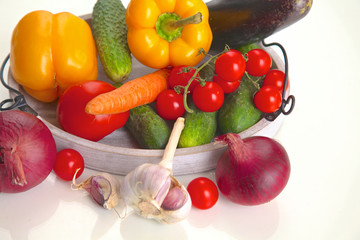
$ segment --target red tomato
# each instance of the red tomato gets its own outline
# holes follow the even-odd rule
[[[270,85],[274,86],[282,93],[285,80],[285,74],[283,71],[276,69],[272,69],[267,73],[265,77],[262,85],[265,86]],[[289,85],[289,80],[288,80],[286,89],[288,89]]]
[[[203,177],[199,177],[192,180],[187,187],[187,190],[191,198],[192,204],[195,207],[199,209],[208,209],[214,206],[218,199],[219,195],[219,193],[217,187],[213,181],[207,178]]]
[[[216,74],[226,81],[237,81],[241,79],[245,72],[245,69],[246,65],[245,60],[241,52],[237,50],[233,49],[230,49],[230,50],[222,54],[216,59],[215,66],[215,70]]]
[[[256,107],[257,108],[261,111],[267,113],[271,113],[276,111],[280,108],[282,101],[282,96],[279,90],[274,86],[262,86],[259,91],[255,94],[254,99],[254,103]]]
[[[181,65],[183,66],[177,66],[172,69],[169,75],[168,79],[169,85],[172,90],[176,86],[181,86],[185,87],[193,76],[196,70],[193,68],[185,66]],[[188,89],[189,92],[192,93],[194,89],[199,83],[198,81],[200,77],[198,73],[195,78],[190,85]],[[184,93],[184,89],[182,88],[181,87],[181,91],[182,95]]]
[[[213,79],[213,81],[220,85],[222,88],[225,94],[227,94],[235,91],[240,85],[240,80],[229,82],[231,81],[224,81],[221,77],[217,76],[214,76]]]
[[[68,88],[60,98],[57,107],[57,119],[62,128],[66,131],[74,135],[93,141],[98,141],[100,140],[117,129],[121,128],[126,122],[129,116],[129,111],[117,114],[99,115],[94,115],[86,113],[84,109],[87,103],[93,98],[98,95],[115,89],[115,87],[108,83],[101,81],[94,80],[81,83]]]
[[[79,170],[76,175],[76,179],[77,178],[83,173],[84,167],[84,160],[81,154],[75,150],[73,149],[64,149],[56,153],[56,159],[53,170],[58,177],[66,181],[68,181],[72,180],[78,168]]]
[[[192,95],[193,97],[193,101],[197,108],[202,111],[207,112],[213,112],[218,110],[222,105],[224,101],[224,92],[220,85],[215,82],[206,82],[205,86],[201,86],[200,84],[196,86]]]
[[[183,102],[183,95],[181,94],[176,93],[176,91],[171,89],[170,89],[162,91],[159,95],[158,95],[156,103],[156,109],[159,116],[167,120],[174,120],[182,116],[185,112],[185,110]]]
[[[246,70],[250,75],[255,76],[262,76],[266,74],[270,69],[272,64],[272,61],[270,56],[265,50],[261,49],[253,49],[248,52],[247,55]]]

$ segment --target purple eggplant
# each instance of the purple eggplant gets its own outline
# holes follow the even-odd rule
[[[276,32],[289,26],[306,16],[312,7],[312,0],[214,0],[207,3],[209,10],[209,22],[214,36],[211,49],[213,50],[224,49],[226,44],[233,48],[245,45],[252,43],[256,43],[262,40]]]

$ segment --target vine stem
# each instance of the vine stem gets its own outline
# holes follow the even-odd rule
[[[184,93],[183,97],[184,107],[187,112],[192,113],[193,113],[193,110],[188,107],[187,100],[188,90],[191,84],[194,80],[199,72],[213,60],[220,56],[222,54],[230,50],[229,46],[226,45],[224,50],[221,52],[215,55],[211,55],[207,54],[209,57],[209,59],[197,68],[194,68],[195,70],[194,74],[193,74],[188,83],[184,88]],[[204,50],[203,49],[199,49],[199,54],[204,54]],[[201,79],[200,80],[201,82]]]
[[[261,78],[260,78],[256,80],[255,80],[249,75],[247,71],[245,71],[245,73],[247,77],[257,90],[261,89],[260,88],[260,87],[259,83],[258,83]]]

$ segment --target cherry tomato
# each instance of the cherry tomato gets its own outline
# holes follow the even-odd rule
[[[231,81],[224,81],[221,77],[217,76],[214,76],[213,79],[213,81],[220,85],[222,88],[224,92],[224,94],[227,94],[235,91],[240,85],[240,80],[229,82]]]
[[[84,167],[84,160],[81,154],[77,151],[73,149],[64,149],[56,153],[56,159],[53,170],[58,177],[66,181],[68,181],[72,180],[76,172],[76,174],[76,178],[77,178],[83,173]],[[80,169],[77,173],[77,169]]]
[[[272,61],[270,56],[265,50],[261,49],[253,49],[248,52],[247,55],[246,70],[250,75],[255,76],[262,76],[266,74],[270,69],[272,64]]]
[[[156,105],[156,109],[159,116],[167,120],[174,120],[182,116],[185,112],[185,110],[183,102],[183,95],[181,94],[176,93],[176,91],[171,89],[170,89],[162,91],[159,95],[158,94]]]
[[[244,75],[246,66],[245,60],[243,56],[240,51],[234,49],[230,49],[230,50],[220,55],[217,59],[215,63],[215,70],[216,74],[226,81],[236,81],[240,80],[243,75]]]
[[[285,74],[283,71],[276,69],[271,69],[266,75],[263,81],[263,86],[271,85],[276,87],[281,93],[283,92],[283,88],[285,80]],[[289,81],[288,79],[287,86],[286,90],[287,89],[289,88]]]
[[[202,111],[207,112],[213,112],[218,110],[222,105],[224,101],[224,92],[220,85],[215,82],[206,82],[205,86],[201,86],[200,84],[196,86],[192,95],[193,95],[193,101],[197,108]]]
[[[168,79],[169,85],[172,90],[176,86],[181,86],[185,87],[193,76],[196,70],[193,68],[182,65],[181,66],[177,66],[172,69],[169,75]],[[198,81],[200,77],[198,73],[195,78],[190,85],[188,89],[189,92],[192,93],[194,89],[199,83]],[[184,89],[182,88],[181,87],[181,91],[182,95],[184,93]]]
[[[115,130],[121,128],[126,122],[129,116],[129,111],[117,114],[97,115],[87,114],[85,111],[85,107],[89,100],[102,93],[108,92],[116,88],[108,83],[101,81],[94,80],[81,83],[68,88],[60,98],[57,107],[57,119],[61,127],[66,131],[74,135],[93,141],[98,141],[114,131]]]
[[[192,203],[193,206],[199,209],[208,209],[214,206],[219,198],[219,194],[218,189],[215,183],[211,180],[207,178],[203,177],[199,177],[192,180],[187,187],[187,190],[190,196]]]
[[[255,94],[254,99],[254,103],[256,107],[257,108],[261,111],[267,113],[271,113],[276,111],[280,108],[282,101],[282,96],[279,90],[274,86],[262,86],[259,91]]]

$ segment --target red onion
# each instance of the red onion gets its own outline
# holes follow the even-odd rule
[[[290,175],[290,164],[288,156],[283,146],[279,143],[271,138],[258,136],[242,139],[238,134],[229,133],[217,137],[215,141],[228,144],[228,148],[221,157],[217,164],[215,174],[218,187],[221,192],[231,201],[242,205],[259,205],[270,201],[280,194],[286,185]]]
[[[53,137],[50,131],[43,122],[31,114],[17,110],[8,110],[10,111],[0,112],[0,192],[15,193],[25,191],[41,183],[49,175],[53,168],[56,157],[56,145]]]

